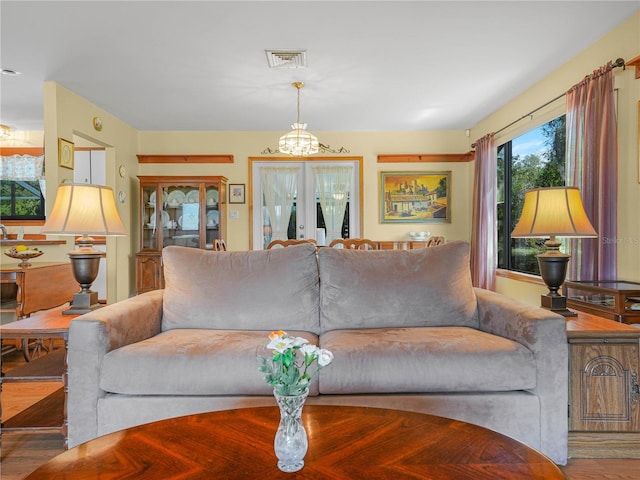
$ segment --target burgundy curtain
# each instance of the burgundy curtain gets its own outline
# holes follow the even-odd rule
[[[617,132],[614,99],[613,76],[612,72],[613,64],[609,62],[569,90],[566,95],[567,103],[567,130],[566,149],[567,185],[579,187],[586,212],[600,238],[594,239],[571,240],[572,259],[569,264],[569,273],[567,278],[571,280],[613,280],[617,278],[617,251],[616,247],[617,229]]]
[[[476,142],[473,202],[472,232],[471,245],[471,262],[472,280],[474,286],[491,290],[495,290],[495,275],[497,263],[497,244],[496,195],[497,182],[496,178],[497,154],[493,133],[486,135]]]

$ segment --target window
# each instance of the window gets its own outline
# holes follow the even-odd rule
[[[530,189],[542,187],[563,186],[565,182],[565,141],[566,137],[565,116],[564,114],[498,147],[497,152],[497,217],[498,239],[498,268],[539,275],[537,255],[545,250],[544,243],[545,239],[511,238],[511,233],[521,215],[525,193]]]
[[[44,197],[38,180],[32,181],[22,181],[0,180],[0,212],[2,220],[45,220],[45,214]]]

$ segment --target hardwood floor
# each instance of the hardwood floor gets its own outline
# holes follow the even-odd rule
[[[0,479],[5,480],[21,480],[43,463],[63,452],[63,438],[59,433],[19,432],[2,433],[1,446]],[[570,459],[566,467],[561,467],[568,480],[640,480],[640,459]],[[33,382],[26,384],[4,384],[2,394],[2,420],[4,421],[42,399],[61,385],[50,382]],[[3,370],[9,370],[24,363],[19,351],[2,356]]]
[[[3,480],[20,480],[24,478],[38,467],[57,455],[63,452],[63,437],[58,433],[11,432],[2,434],[2,448],[0,470],[0,477]]]

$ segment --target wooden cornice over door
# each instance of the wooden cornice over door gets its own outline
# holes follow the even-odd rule
[[[470,151],[463,154],[380,154],[377,159],[378,163],[401,163],[406,162],[425,163],[448,162],[469,162],[475,160],[475,151]]]
[[[640,78],[640,56],[638,56],[626,62],[625,66],[635,67],[635,78],[638,79]]]
[[[234,156],[226,154],[196,154],[174,155],[137,154],[138,163],[234,163]]]

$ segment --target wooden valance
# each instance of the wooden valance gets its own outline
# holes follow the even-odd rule
[[[197,154],[175,155],[138,154],[138,163],[234,163],[234,156],[225,154]]]
[[[640,56],[638,56],[626,62],[625,66],[635,67],[635,78],[638,79],[640,78]]]
[[[424,163],[447,162],[469,162],[475,160],[475,151],[470,151],[463,154],[380,154],[377,159],[378,163],[396,163],[409,162]]]
[[[44,155],[44,147],[0,147],[0,154],[3,156],[22,155],[26,155],[39,156]]]

